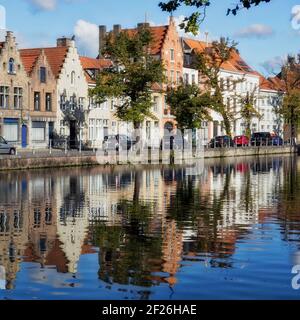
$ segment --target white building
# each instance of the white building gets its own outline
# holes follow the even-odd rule
[[[274,109],[274,100],[277,94],[276,90],[272,89],[272,84],[249,66],[242,58],[237,50],[232,52],[231,59],[225,62],[221,67],[219,76],[220,86],[223,93],[223,98],[228,110],[233,116],[231,129],[233,135],[240,135],[245,134],[246,130],[245,122],[241,115],[241,99],[249,95],[254,98],[254,103],[257,110],[261,115],[261,117],[253,117],[251,125],[251,132],[265,131],[272,132],[282,124],[282,120],[278,116]],[[185,54],[185,62],[191,64],[193,59],[193,54],[203,53],[210,44],[205,42],[184,38],[183,43]],[[226,134],[223,122],[223,118],[221,114],[211,110],[212,122],[209,122],[208,129],[208,137],[209,139],[215,136]],[[186,71],[186,77],[190,78],[193,73]]]

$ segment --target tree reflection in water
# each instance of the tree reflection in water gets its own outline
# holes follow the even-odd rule
[[[205,268],[233,270],[237,264],[235,256],[240,243],[249,243],[256,229],[261,232],[260,242],[264,243],[269,223],[279,228],[281,239],[295,245],[300,251],[300,201],[298,196],[300,191],[300,170],[298,158],[276,157],[272,158],[216,160],[207,161],[204,172],[201,176],[187,175],[185,167],[165,167],[145,170],[92,168],[65,170],[46,173],[36,172],[0,174],[0,265],[5,269],[6,288],[14,289],[22,262],[35,263],[45,269],[55,266],[55,273],[76,276],[79,259],[87,254],[96,254],[99,283],[104,282],[106,289],[115,285],[129,296],[132,289],[138,298],[149,299],[158,286],[169,286],[176,293],[176,285],[188,271],[191,264],[195,262]]]

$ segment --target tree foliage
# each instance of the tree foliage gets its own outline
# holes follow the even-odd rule
[[[241,100],[241,109],[240,113],[243,120],[244,120],[246,130],[246,134],[250,139],[251,133],[251,124],[253,119],[256,118],[261,118],[261,114],[257,111],[255,104],[256,104],[256,92],[257,88],[256,88],[251,92],[247,92],[246,96],[242,97]]]
[[[182,85],[177,88],[169,90],[167,96],[167,102],[170,106],[172,110],[172,114],[176,117],[178,128],[183,129],[197,129],[201,128],[203,120],[210,120],[209,111],[211,107],[212,101],[211,96],[209,92],[202,93],[199,88],[195,85]]]
[[[236,49],[236,43],[229,40],[230,39],[221,38],[220,41],[216,41],[202,53],[197,53],[194,63],[194,67],[200,71],[200,73],[203,77],[202,81],[207,90],[211,92],[212,103],[213,109],[217,112],[222,116],[225,130],[227,135],[231,135],[231,125],[235,115],[234,113],[228,106],[224,99],[225,86],[220,80],[220,73],[222,65],[227,61],[230,60],[232,52]],[[232,91],[237,82],[240,82],[241,80],[232,81],[230,85],[233,87],[226,89]]]
[[[119,119],[128,122],[132,122],[135,128],[139,128],[140,124],[148,117],[154,118],[151,112],[152,103],[151,90],[152,86],[156,83],[162,83],[164,80],[164,69],[160,60],[151,55],[151,48],[152,38],[150,30],[146,28],[139,28],[135,34],[124,31],[117,35],[109,34],[106,39],[106,45],[102,55],[111,59],[113,63],[113,68],[102,70],[99,75],[96,87],[90,91],[90,95],[94,97],[100,103],[104,102],[109,98],[115,98],[116,114]]]
[[[199,29],[199,24],[205,19],[206,15],[206,9],[212,4],[216,3],[216,0],[168,0],[166,1],[161,1],[159,4],[162,10],[167,12],[172,13],[181,7],[184,6],[195,9],[195,11],[190,16],[186,17],[180,27],[186,31],[184,32],[190,32],[196,35]],[[235,0],[238,2],[227,9],[227,15],[236,15],[242,9],[249,9],[262,3],[267,3],[272,1],[270,0]]]
[[[282,101],[281,107],[279,108],[279,112],[284,118],[286,123],[290,124],[291,130],[291,138],[296,138],[296,129],[300,122],[300,55],[296,56],[298,57],[289,56],[283,65],[280,74],[276,77],[280,79],[281,83],[282,90],[278,93],[279,97]]]

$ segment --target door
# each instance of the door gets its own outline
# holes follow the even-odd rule
[[[72,121],[74,120],[70,121],[70,148],[76,148],[77,142],[76,125],[76,121]]]
[[[27,127],[26,125],[22,125],[22,148],[26,148],[27,146]]]

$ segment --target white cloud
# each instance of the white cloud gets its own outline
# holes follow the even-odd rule
[[[81,19],[76,22],[76,24],[74,28],[74,33],[76,38],[76,42],[79,50],[82,55],[90,56],[95,57],[98,55],[99,41],[99,39],[98,34],[99,34],[97,25]]]
[[[262,63],[261,65],[268,74],[273,75],[278,74],[278,72],[280,72],[282,66],[286,60],[287,57],[285,56],[277,56],[275,57],[270,59]]]
[[[39,0],[26,0],[35,10],[50,11],[51,11],[55,10],[59,2],[70,3],[70,4],[76,1],[80,1],[78,0]]]
[[[57,0],[26,0],[35,7],[34,8],[41,10],[50,11],[54,10],[55,9],[57,4]]]
[[[236,37],[245,38],[255,37],[258,38],[265,38],[273,35],[274,33],[273,29],[269,26],[261,24],[253,24],[236,32],[235,35]]]
[[[291,22],[292,20],[292,26],[295,30],[299,30],[300,28],[300,5],[295,5],[292,9],[291,13],[292,17]]]

